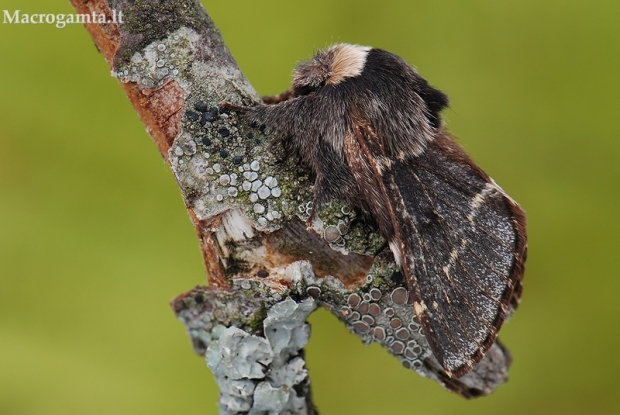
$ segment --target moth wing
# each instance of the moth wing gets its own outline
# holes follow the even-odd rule
[[[462,150],[447,137],[439,137],[421,156],[394,163],[391,174],[383,176],[388,196],[399,218],[394,240],[399,245],[402,266],[408,282],[415,309],[433,352],[442,365],[452,376],[460,377],[481,359],[494,342],[510,306],[516,307],[517,299],[512,295],[519,294],[526,246],[524,214],[518,205],[491,179],[472,163]]]
[[[522,210],[494,181],[478,168],[452,139],[440,133],[418,157],[386,158],[371,128],[359,128],[355,136],[366,161],[376,175],[374,197],[383,198],[383,204],[371,203],[367,208],[380,207],[373,215],[379,218],[378,224],[388,239],[390,246],[406,277],[411,298],[425,335],[436,358],[450,376],[459,377],[467,373],[492,345],[509,309],[517,307],[526,249],[525,218]],[[367,199],[374,196],[368,191]]]

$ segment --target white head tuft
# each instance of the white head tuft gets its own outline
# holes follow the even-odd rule
[[[334,45],[327,49],[319,52],[310,61],[301,63],[294,71],[293,80],[293,87],[299,91],[307,92],[325,85],[337,85],[347,78],[358,76],[362,73],[370,47],[342,43]]]

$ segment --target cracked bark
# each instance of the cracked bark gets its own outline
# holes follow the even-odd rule
[[[459,379],[448,378],[432,355],[409,303],[402,276],[382,238],[356,220],[355,213],[345,203],[337,201],[321,208],[309,230],[305,224],[311,208],[311,178],[292,161],[267,150],[270,137],[238,115],[219,109],[221,101],[249,105],[260,99],[231,56],[219,32],[198,1],[71,0],[78,13],[112,15],[112,10],[123,12],[123,23],[85,25],[128,97],[176,179],[200,243],[208,279],[208,287],[198,287],[177,297],[171,304],[177,316],[186,326],[196,352],[205,357],[220,387],[220,413],[317,413],[311,399],[309,378],[303,359],[303,347],[310,333],[305,318],[318,304],[331,311],[366,344],[377,340],[406,367],[467,398],[486,395],[506,380],[510,354],[497,342],[473,371]],[[242,358],[226,354],[234,348]]]

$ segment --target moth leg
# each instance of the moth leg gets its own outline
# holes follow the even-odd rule
[[[262,97],[262,100],[267,104],[277,104],[284,101],[288,100],[294,97],[295,95],[292,89],[289,89],[277,95],[267,96]]]
[[[316,195],[315,195],[312,202],[312,207],[307,220],[306,221],[306,225],[309,229],[310,228],[312,227],[312,223],[315,217],[319,207],[320,206]]]
[[[223,108],[231,110],[237,112],[246,112],[250,107],[245,106],[241,106],[229,103],[225,101],[224,101],[220,103],[220,107]]]
[[[320,207],[327,203],[331,198],[331,197],[328,193],[326,186],[324,184],[325,180],[321,174],[318,172],[313,186],[313,193],[312,208],[306,221],[306,226],[311,227],[313,221]]]

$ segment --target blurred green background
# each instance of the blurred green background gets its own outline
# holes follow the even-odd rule
[[[326,311],[312,315],[313,336],[307,350],[316,402],[323,414],[605,414],[620,413],[619,345],[620,151],[618,116],[620,84],[620,2],[607,0],[411,1],[306,1],[204,2],[247,77],[261,94],[275,94],[287,88],[295,62],[339,40],[392,50],[416,66],[421,74],[451,97],[451,108],[445,112],[448,125],[475,160],[527,209],[529,226],[529,253],[522,306],[500,335],[514,355],[510,381],[489,397],[467,402],[403,367],[378,346],[365,347]],[[176,321],[167,301],[205,280],[199,247],[174,181],[127,99],[82,26],[0,25],[0,414],[216,414],[217,390],[209,370],[193,352],[182,325]],[[73,13],[68,1],[1,1],[0,9],[28,13]]]

